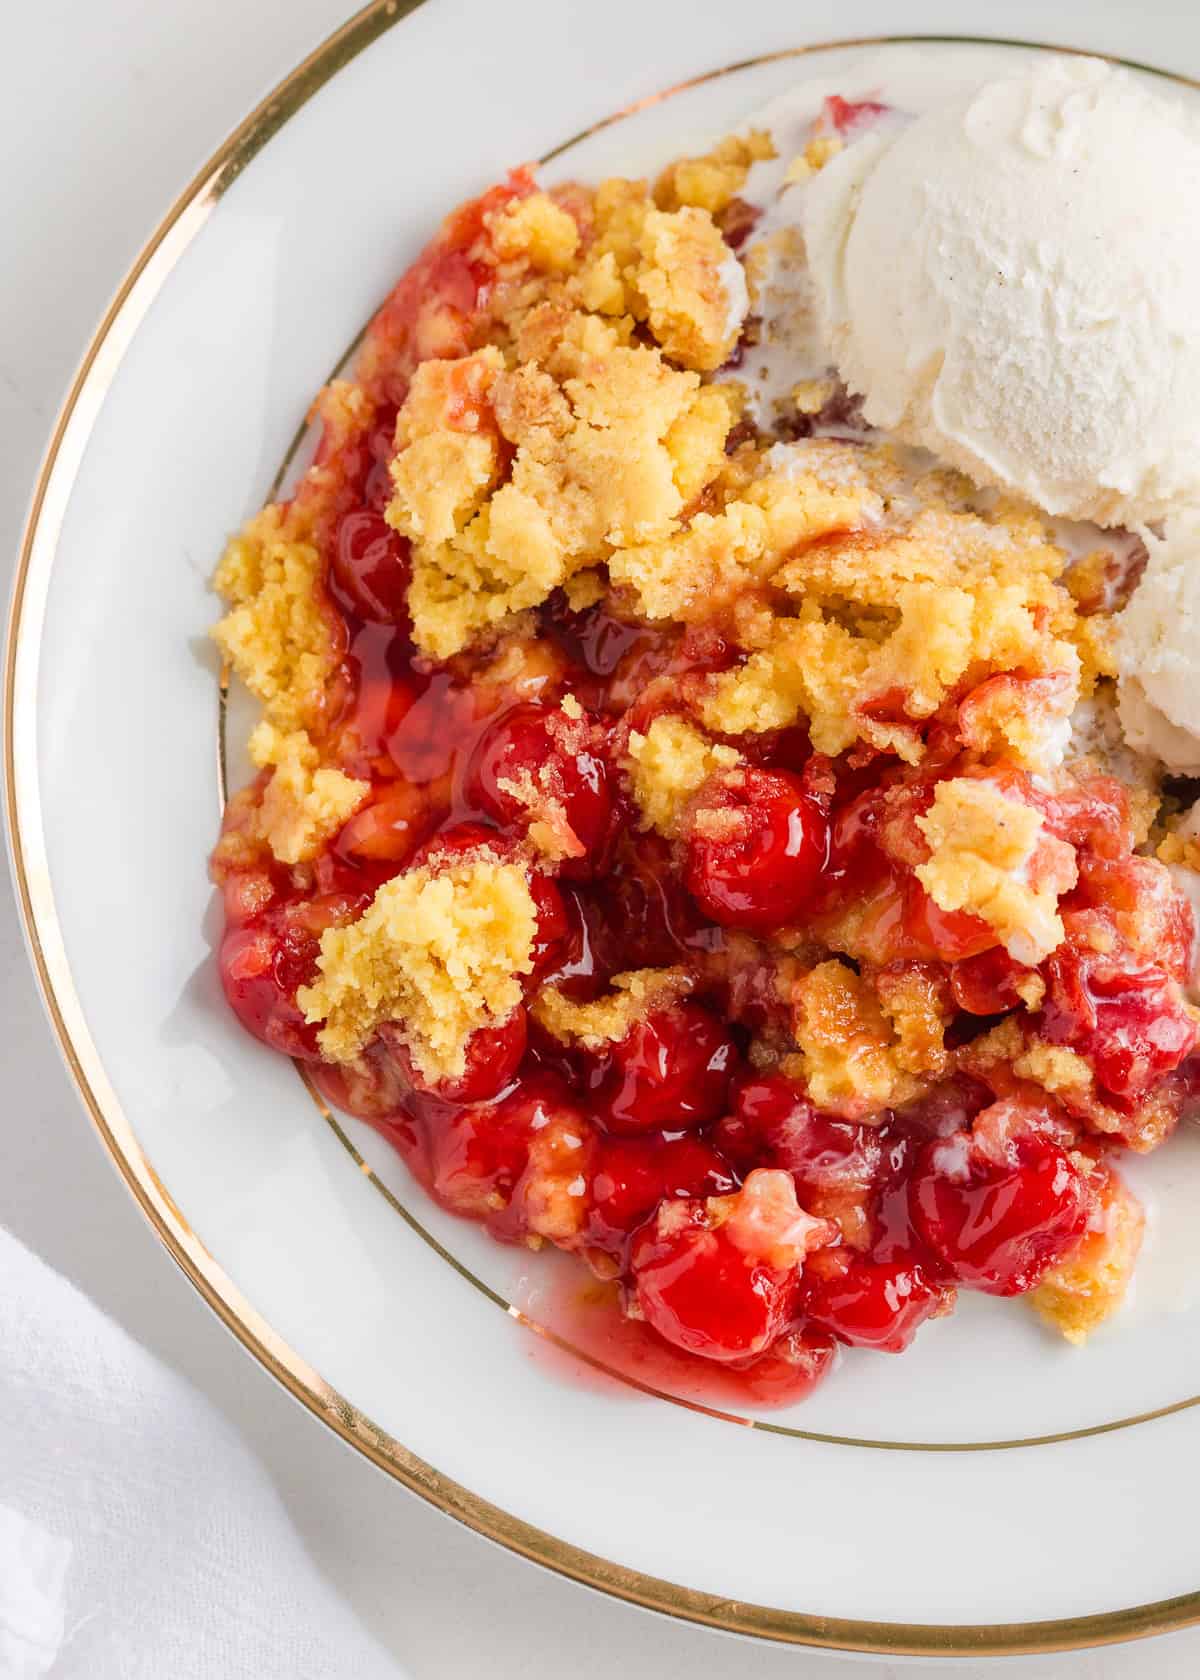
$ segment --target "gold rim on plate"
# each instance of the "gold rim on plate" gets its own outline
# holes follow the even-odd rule
[[[164,1247],[228,1329],[293,1396],[384,1471],[439,1510],[522,1556],[623,1600],[702,1625],[792,1644],[897,1655],[987,1655],[1059,1651],[1138,1638],[1200,1623],[1200,1591],[1106,1613],[1023,1623],[936,1625],[831,1618],[727,1600],[639,1573],[588,1553],[512,1516],[442,1476],[356,1409],[271,1329],[200,1242],[145,1155],[109,1084],[74,988],[52,892],[37,799],[36,742],[16,737],[18,683],[23,723],[35,704],[39,648],[49,577],[65,511],[91,431],[121,360],[158,291],[223,194],[273,136],[330,78],[425,0],[373,0],[304,60],[238,127],[176,201],[135,262],[92,338],[57,419],[38,477],[22,542],[10,612],[4,671],[4,750],[5,804],[19,907],[38,984],[65,1061],[101,1140]],[[636,101],[554,149],[543,162],[601,129],[699,83],[754,66],[823,50],[910,41],[972,42],[968,36],[885,36],[814,43],[730,65]],[[976,38],[976,44],[1043,47],[1044,43]],[[1171,76],[1153,66],[1122,60],[1133,68]],[[1190,77],[1170,77],[1195,88]]]

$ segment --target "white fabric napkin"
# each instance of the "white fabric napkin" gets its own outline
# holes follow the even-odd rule
[[[0,1230],[0,1680],[341,1680],[401,1680],[400,1671],[314,1570],[268,1477],[227,1422],[190,1386],[151,1357],[74,1288]]]

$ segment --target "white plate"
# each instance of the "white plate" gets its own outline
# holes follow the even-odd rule
[[[215,607],[206,582],[227,532],[262,502],[311,394],[444,210],[522,157],[555,154],[546,174],[637,172],[733,123],[801,75],[829,77],[846,93],[865,75],[863,46],[811,49],[821,36],[877,37],[902,20],[894,5],[861,0],[806,15],[786,3],[613,0],[606,9],[380,0],[316,53],[240,129],[176,205],[116,300],[76,379],[39,482],[18,581],[6,679],[7,777],[14,859],[32,950],[56,1030],[103,1140],[165,1243],[232,1330],[304,1403],[396,1478],[484,1533],[579,1580],[670,1613],[778,1639],[893,1652],[1051,1649],[1134,1636],[1200,1620],[1191,1484],[1200,1454],[1200,1315],[1187,1205],[1200,1184],[1200,1156],[1181,1139],[1141,1171],[1159,1206],[1161,1291],[1082,1354],[1054,1343],[1017,1306],[975,1298],[899,1360],[858,1354],[799,1409],[739,1420],[599,1378],[519,1320],[553,1318],[554,1264],[505,1249],[431,1207],[367,1129],[323,1120],[287,1063],[242,1036],[221,1002],[210,951],[217,916],[204,866],[217,826],[215,660],[204,633]],[[1200,72],[1200,19],[1149,0],[1136,13],[1016,0],[1003,10],[1006,32],[1153,61],[1182,79]],[[963,5],[913,0],[901,17],[914,34],[965,27]]]

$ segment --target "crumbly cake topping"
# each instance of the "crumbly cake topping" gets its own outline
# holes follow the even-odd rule
[[[821,1108],[855,1118],[867,1118],[889,1106],[905,1102],[918,1094],[922,1086],[902,1066],[903,1048],[868,982],[845,964],[832,959],[814,966],[795,986],[793,996],[795,1038],[800,1054],[795,1071],[802,1075],[814,1104]],[[791,1073],[794,1069],[785,1061],[784,1070]]]
[[[710,775],[721,769],[733,769],[741,760],[735,748],[712,741],[680,714],[668,713],[654,719],[645,734],[630,733],[626,766],[642,824],[670,838],[678,835],[686,806]]]
[[[772,580],[787,556],[797,547],[857,527],[862,507],[857,497],[825,489],[812,478],[806,481],[783,475],[771,475],[750,486],[743,497],[729,501],[718,515],[699,511],[684,530],[661,542],[623,549],[609,559],[609,573],[612,583],[629,587],[639,611],[650,619],[674,618],[686,622],[706,619],[727,608],[747,589]]]
[[[302,510],[293,503],[289,507],[267,506],[229,545],[216,571],[214,586],[232,608],[214,628],[213,636],[243,682],[263,704],[269,718],[279,729],[290,730],[319,724],[323,716],[325,687],[335,667],[332,636],[317,595],[321,561]]]
[[[728,402],[700,392],[697,374],[670,367],[658,349],[629,342],[629,320],[615,324],[547,304],[532,312],[520,338],[529,355],[513,370],[498,367],[498,352],[481,351],[472,361],[471,395],[457,394],[425,430],[410,397],[399,417],[389,521],[415,540],[410,604],[417,643],[435,658],[450,657],[486,628],[541,601],[576,571],[606,558],[620,545],[669,534],[685,504],[678,477],[689,492],[717,473],[732,415]],[[489,494],[503,447],[512,456],[508,474]],[[442,517],[432,527],[425,510],[432,496]],[[414,447],[420,454],[416,467],[408,462]]]
[[[1047,1272],[1026,1299],[1046,1324],[1078,1347],[1121,1305],[1131,1279],[1143,1239],[1145,1218],[1141,1204],[1115,1174],[1106,1172],[1096,1219],[1075,1250]]]
[[[639,245],[643,257],[634,284],[645,304],[647,323],[665,353],[685,366],[704,371],[715,371],[726,359],[740,333],[749,301],[741,268],[707,213],[692,207],[670,213],[654,210],[647,213]]]
[[[342,1063],[356,1058],[383,1022],[394,1022],[418,1069],[433,1082],[463,1074],[468,1039],[481,1026],[504,1023],[521,1001],[520,976],[529,972],[537,916],[524,869],[483,852],[464,862],[412,868],[380,886],[365,914],[347,926],[327,929],[320,938],[319,977],[296,998],[309,1023],[322,1022],[319,1040],[324,1055]]]
[[[655,185],[655,200],[666,211],[690,205],[716,216],[727,210],[744,185],[753,163],[773,158],[776,154],[770,135],[764,130],[751,130],[745,134],[726,136],[705,155],[680,159],[665,168]]]
[[[278,861],[291,865],[312,859],[324,844],[366,800],[371,784],[321,764],[319,749],[303,730],[284,734],[264,719],[252,733],[247,748],[255,766],[273,771],[265,787],[259,812],[259,831]]]
[[[535,192],[506,206],[485,219],[496,254],[504,263],[525,258],[535,270],[549,274],[560,274],[569,270],[578,252],[580,241],[579,228],[574,218],[545,193]]]
[[[1014,960],[1033,967],[1060,945],[1065,930],[1056,908],[1059,896],[1075,884],[1077,869],[1073,847],[1044,833],[1042,813],[1015,800],[985,779],[958,778],[938,783],[929,812],[915,821],[930,845],[930,858],[914,872],[935,902],[944,911],[969,911],[990,925]]]
[[[702,715],[710,727],[729,734],[785,727],[806,716],[817,750],[837,755],[858,740],[916,763],[925,754],[921,728],[955,692],[978,687],[993,674],[1011,685],[974,718],[982,750],[998,745],[1019,761],[1041,768],[1058,744],[1044,726],[1044,691],[1037,694],[1038,724],[1030,724],[1030,699],[1011,678],[1055,678],[1054,713],[1066,719],[1080,693],[1081,660],[1070,634],[1076,616],[1071,598],[1055,581],[1065,562],[1035,520],[1019,509],[987,518],[957,507],[943,497],[944,474],[906,492],[891,449],[860,447],[847,463],[845,447],[818,440],[795,447],[786,471],[800,482],[822,486],[829,505],[823,530],[819,518],[786,562],[766,574],[794,603],[755,631],[761,644],[742,665],[716,680]],[[925,498],[914,517],[905,505],[915,495]]]
[[[899,962],[870,973],[868,983],[873,985],[882,1013],[890,1023],[894,1037],[891,1054],[900,1070],[931,1083],[945,1076],[953,1067],[953,1058],[945,1044],[945,1033],[954,1012],[945,977],[931,964],[916,962]]]
[[[395,434],[396,454],[390,469],[395,492],[388,514],[394,526],[415,543],[431,546],[450,543],[478,512],[499,474],[500,438],[487,400],[496,377],[504,370],[504,359],[496,347],[486,347],[473,355],[453,360],[423,362],[415,371],[406,402],[398,415]]]
[[[559,1040],[592,1048],[624,1038],[633,1026],[652,1010],[667,1006],[689,991],[692,981],[682,969],[649,969],[612,976],[613,992],[589,1002],[574,1001],[552,986],[542,988],[534,1001],[533,1012],[540,1025]]]

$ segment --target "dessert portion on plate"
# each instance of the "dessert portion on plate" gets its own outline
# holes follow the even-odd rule
[[[1143,1212],[1120,1176],[1121,1154],[1163,1144],[1199,1082],[1191,904],[1200,852],[1186,775],[1200,770],[1200,685],[1191,680],[1198,445],[1195,233],[1176,212],[1200,149],[1182,116],[1106,65],[1057,59],[923,105],[893,83],[818,98],[803,87],[739,133],[644,180],[541,187],[525,168],[452,213],[373,319],[351,375],[318,395],[316,457],[289,497],[252,518],[219,563],[217,643],[264,710],[248,746],[258,775],[230,800],[212,864],[227,911],[219,967],[230,1006],[256,1038],[304,1062],[329,1098],[383,1130],[436,1200],[508,1241],[571,1250],[651,1336],[790,1398],[813,1384],[841,1344],[898,1352],[964,1288],[1026,1298],[1049,1325],[1080,1342],[1119,1306],[1141,1243]]]

